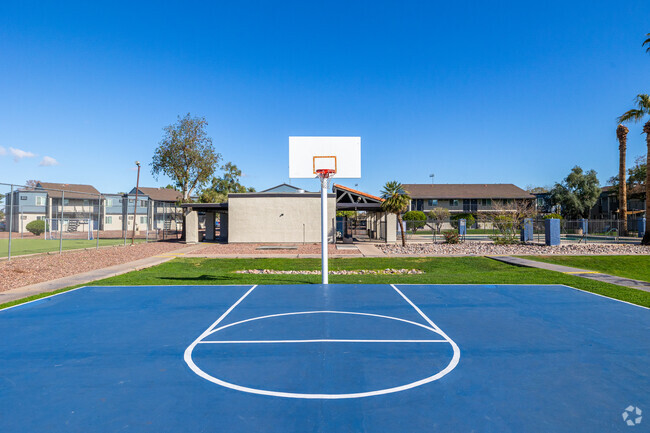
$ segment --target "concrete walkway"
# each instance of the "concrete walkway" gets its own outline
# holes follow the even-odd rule
[[[193,245],[176,250],[126,263],[90,271],[57,279],[12,289],[6,291],[0,292],[0,305],[12,301],[73,286],[85,284],[90,282],[115,276],[130,272],[139,270],[158,265],[198,249],[196,245]]]
[[[650,283],[643,281],[615,276],[598,272],[577,268],[542,262],[517,257],[507,256],[486,256],[489,258],[506,263],[518,266],[529,267],[554,271],[603,282],[650,292]]]

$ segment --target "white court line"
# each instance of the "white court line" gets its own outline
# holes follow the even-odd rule
[[[257,286],[254,286],[223,315],[186,349],[184,356],[184,360],[193,372],[204,379],[224,387],[247,393],[277,397],[304,399],[340,399],[361,398],[394,393],[418,387],[437,380],[444,376],[454,369],[458,363],[460,356],[460,351],[456,343],[445,334],[404,295],[396,287],[392,286],[411,306],[415,308],[426,321],[434,327],[431,328],[419,323],[398,318],[367,313],[334,311],[320,311],[300,312],[276,314],[244,320],[217,328],[215,327]],[[319,313],[348,314],[367,316],[381,317],[408,323],[421,327],[444,337],[444,342],[451,344],[453,351],[453,356],[446,368],[426,378],[399,386],[372,391],[352,393],[332,394],[317,394],[286,392],[267,390],[248,387],[228,382],[210,375],[199,368],[192,359],[192,352],[202,339],[211,334],[234,325],[264,318],[302,314],[317,314]],[[270,340],[259,340],[265,342]]]
[[[256,317],[235,322],[229,324],[218,328],[211,331],[209,334],[215,333],[227,328],[248,322],[264,319],[285,316],[315,314],[341,314],[377,317],[399,321],[415,325],[434,332],[439,333],[435,328],[432,328],[422,324],[408,320],[395,317],[369,313],[354,312],[331,310],[320,310],[316,311],[307,311],[299,312],[281,313]]]
[[[365,343],[447,343],[449,340],[439,340],[441,339],[433,340],[390,340],[368,339],[305,339],[303,340],[230,340],[208,341],[200,341],[199,344],[264,344],[268,343],[272,344],[279,343],[316,343],[320,342]]]

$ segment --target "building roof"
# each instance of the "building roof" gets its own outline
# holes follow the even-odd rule
[[[64,193],[64,198],[73,199],[99,199],[100,192],[96,188],[91,185],[77,184],[51,183],[46,182],[38,182],[36,189],[45,189],[50,197],[55,198],[61,198],[63,189]]]
[[[335,184],[332,186],[336,189],[338,189],[349,192],[353,194],[368,198],[379,202],[383,202],[385,200],[381,198],[367,193],[366,193],[356,190],[339,184]]]
[[[307,192],[303,189],[289,184],[284,183],[267,189],[259,192],[264,193],[302,193]]]
[[[144,187],[139,187],[138,190],[141,193],[148,196],[152,200],[157,201],[172,202],[176,202],[182,199],[182,193],[178,191],[172,189],[166,188]],[[135,188],[133,188],[130,195],[135,193]]]
[[[535,196],[518,187],[513,184],[403,184],[403,188],[410,193],[411,198],[418,199],[518,199],[534,199]]]

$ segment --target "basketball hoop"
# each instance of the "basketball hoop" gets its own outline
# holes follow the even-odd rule
[[[317,169],[316,171],[317,175],[321,178],[328,178],[332,175],[336,173],[336,171],[332,169]]]

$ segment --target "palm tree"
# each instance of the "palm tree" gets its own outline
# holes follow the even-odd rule
[[[407,208],[411,199],[409,193],[403,189],[402,184],[396,181],[390,181],[385,184],[384,188],[381,192],[381,196],[384,200],[381,205],[382,210],[386,212],[395,214],[398,222],[401,229],[402,245],[406,246],[404,230],[401,215]]]
[[[646,50],[646,52],[650,53],[650,33],[649,33],[645,35],[649,37],[643,42],[642,46],[645,46],[647,44],[648,46]]]
[[[646,94],[638,94],[635,101],[637,107],[626,112],[618,118],[619,123],[623,123],[631,121],[635,122],[639,122],[644,119],[645,116],[650,115],[650,96]],[[645,194],[646,210],[645,215],[648,220],[650,217],[650,170],[647,170],[646,174],[645,189],[646,189]],[[650,120],[644,124],[643,131],[646,135],[647,153],[647,166],[650,167]],[[646,224],[646,228],[642,243],[644,245],[650,245],[650,225]]]
[[[620,218],[622,221],[622,235],[627,236],[628,231],[627,210],[626,165],[626,143],[629,130],[626,126],[619,124],[616,131],[617,136],[619,143],[619,150],[620,154],[619,159],[619,202]]]

